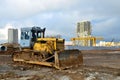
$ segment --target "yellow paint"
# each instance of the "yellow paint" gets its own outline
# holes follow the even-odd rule
[[[71,42],[72,40],[75,46],[76,45],[75,42],[76,41],[83,41],[85,43],[82,43],[86,46],[87,46],[87,42],[91,40],[92,42],[92,46],[96,46],[96,40],[103,40],[103,38],[101,37],[88,36],[84,36],[86,37],[81,37],[71,38]]]
[[[33,47],[34,50],[46,52],[52,54],[53,54],[54,51],[59,50],[64,50],[64,39],[50,38],[38,38]]]

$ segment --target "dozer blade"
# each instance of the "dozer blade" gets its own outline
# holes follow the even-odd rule
[[[71,67],[78,65],[82,65],[83,63],[83,57],[82,53],[78,50],[65,50],[63,51],[62,51],[55,53],[55,67],[59,69],[63,69]]]

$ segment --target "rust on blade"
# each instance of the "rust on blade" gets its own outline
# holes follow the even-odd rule
[[[59,67],[64,68],[65,68],[77,65],[82,65],[83,63],[83,58],[82,53],[78,50],[64,50],[66,51],[62,51],[58,53],[59,65]]]

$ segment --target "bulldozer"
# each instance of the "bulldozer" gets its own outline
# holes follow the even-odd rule
[[[30,64],[41,65],[46,66],[53,67],[57,69],[63,69],[75,66],[76,65],[82,65],[83,63],[83,56],[81,52],[79,50],[75,49],[70,50],[66,50],[64,45],[65,39],[54,37],[45,37],[45,32],[46,28],[36,27],[31,27],[29,28],[21,28],[21,42],[20,40],[21,50],[19,51],[15,51],[12,56],[13,57],[13,61],[16,62],[22,62]]]

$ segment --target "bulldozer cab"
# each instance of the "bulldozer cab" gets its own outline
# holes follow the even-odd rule
[[[29,27],[27,28],[21,28],[21,37],[20,44],[22,48],[29,48],[33,47],[34,42],[38,39],[36,38],[44,38],[45,32],[45,28],[41,29],[40,27]]]
[[[30,33],[31,28],[21,28],[21,34],[20,43],[21,47],[29,47],[30,46],[30,42],[31,32]]]

